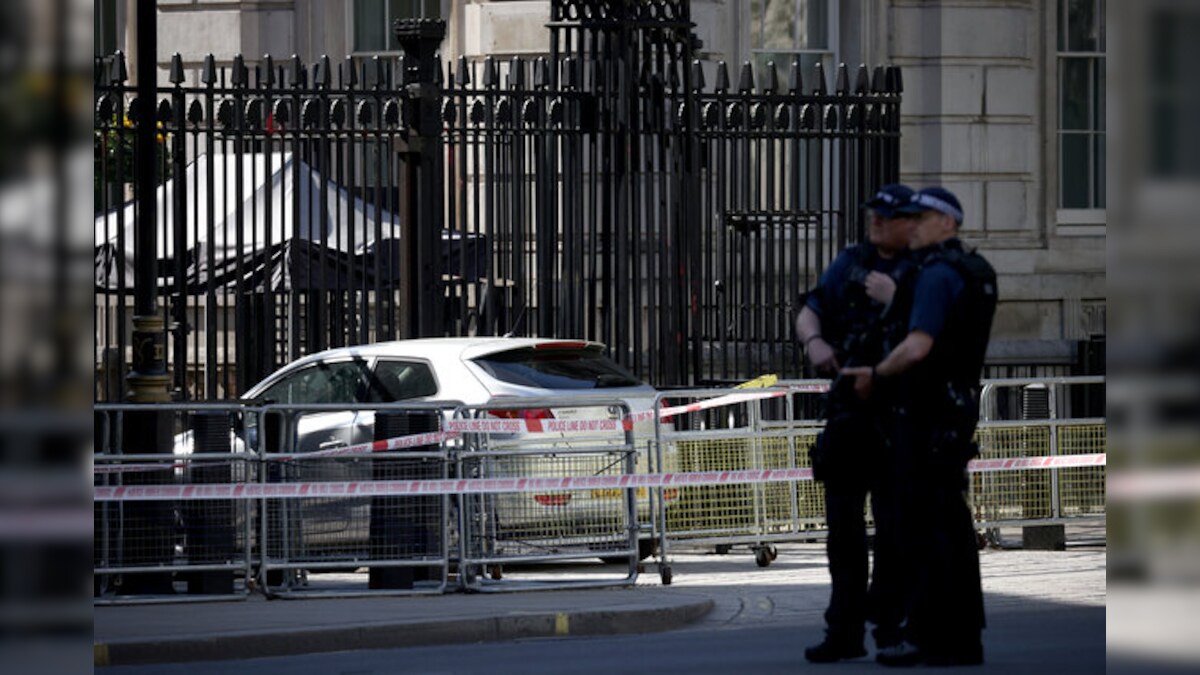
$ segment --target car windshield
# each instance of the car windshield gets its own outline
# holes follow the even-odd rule
[[[495,379],[512,384],[549,389],[589,389],[638,386],[644,383],[602,354],[599,347],[578,347],[536,346],[500,352],[473,360]]]

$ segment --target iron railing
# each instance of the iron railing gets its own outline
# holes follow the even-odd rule
[[[138,148],[133,137],[143,107],[127,84],[120,54],[95,62],[97,400],[121,400],[132,349],[129,336],[134,279],[136,208],[124,204],[135,160],[153,158],[165,183],[158,193],[158,306],[168,326],[167,359],[176,399],[230,398],[295,357],[329,347],[417,336],[515,333],[600,340],[625,365],[658,387],[730,382],[770,372],[793,378],[802,374],[792,329],[798,298],[839,250],[863,236],[865,196],[898,176],[900,77],[897,68],[839,68],[831,84],[820,67],[801,74],[799,64],[740,69],[735,84],[726,65],[697,62],[688,2],[553,2],[546,58],[443,62],[434,54],[445,28],[438,20],[397,21],[403,57],[308,64],[299,61],[219,64],[210,55],[190,80],[178,55],[152,109],[160,131],[157,150]]]

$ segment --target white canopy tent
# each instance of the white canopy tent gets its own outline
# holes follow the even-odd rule
[[[184,237],[187,287],[193,292],[210,284],[232,286],[241,278],[243,286],[263,290],[342,287],[378,277],[383,285],[391,285],[400,278],[400,216],[353,195],[290,153],[250,153],[238,154],[201,155],[188,165],[182,179],[176,175],[156,190],[156,221],[160,284],[174,285],[173,271],[180,267],[176,258],[175,191],[182,180],[186,192]],[[117,209],[95,217],[95,267],[97,288],[116,289],[122,285],[131,289],[134,279],[136,202],[130,201]],[[442,231],[443,253],[456,274],[463,236],[458,232]],[[470,276],[475,276],[477,249],[471,245]],[[474,244],[481,238],[468,235],[467,240]]]

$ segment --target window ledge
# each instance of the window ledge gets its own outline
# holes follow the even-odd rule
[[[1106,231],[1107,214],[1106,209],[1059,209],[1056,214],[1056,220],[1057,230],[1060,235],[1087,236],[1104,235]]]

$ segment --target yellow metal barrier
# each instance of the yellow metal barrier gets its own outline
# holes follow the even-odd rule
[[[811,407],[802,395],[812,393],[811,387],[770,398],[746,400],[722,391],[671,392],[670,404],[686,411],[659,429],[661,456],[673,458],[663,471],[702,472],[807,468],[820,423],[805,414]],[[801,539],[824,533],[824,484],[808,480],[765,480],[761,482],[728,483],[682,487],[676,505],[666,516],[662,542],[718,545],[749,544],[758,550],[770,542]],[[1105,466],[993,469],[971,473],[969,496],[979,528],[1001,525],[1060,523],[1073,518],[1103,518],[1105,514]],[[1051,419],[982,422],[977,432],[981,460],[1042,458],[1106,453],[1106,427],[1102,419]],[[1058,378],[1051,386],[1072,384],[1069,378]],[[734,402],[720,407],[714,404],[723,396]],[[1080,383],[1093,384],[1094,377]]]

